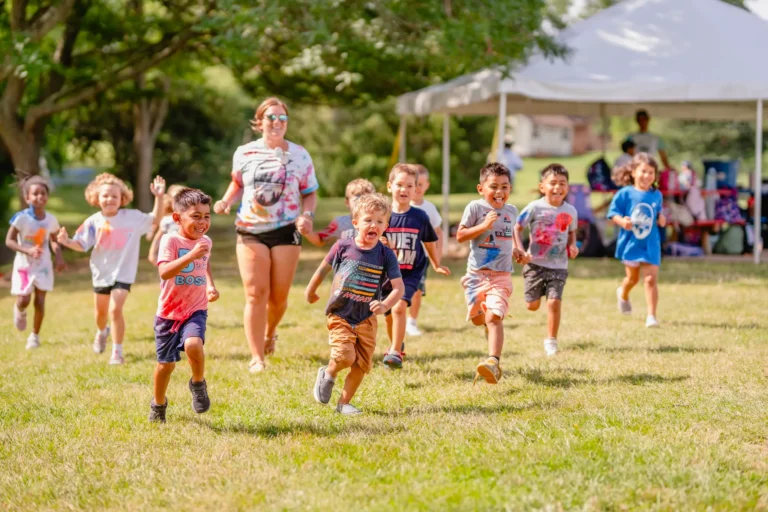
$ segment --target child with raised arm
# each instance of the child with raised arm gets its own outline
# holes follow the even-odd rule
[[[356,237],[337,241],[313,276],[305,291],[306,300],[310,303],[318,302],[317,289],[330,270],[336,271],[326,311],[331,349],[330,363],[318,370],[313,394],[316,401],[328,405],[338,372],[350,367],[336,411],[344,415],[360,414],[360,410],[350,403],[363,378],[372,368],[376,343],[377,325],[376,315],[385,313],[400,300],[405,290],[398,262],[394,252],[383,245],[380,238],[386,229],[390,213],[390,207],[386,198],[380,194],[375,193],[362,196],[354,203],[352,222],[357,231]],[[382,301],[382,286],[385,281],[389,282],[392,289],[391,293]]]
[[[366,194],[370,194],[376,192],[374,185],[369,181],[362,178],[358,178],[348,183],[345,190],[345,203],[351,214],[335,217],[327,227],[321,231],[317,232],[311,231],[303,235],[309,242],[316,246],[321,247],[325,245],[330,241],[335,239],[342,240],[355,237],[355,229],[352,222],[351,212],[357,199]]]
[[[111,174],[104,173],[97,176],[86,188],[85,197],[89,204],[101,210],[89,217],[77,230],[74,238],[70,239],[64,227],[58,232],[58,243],[78,252],[86,252],[92,249],[90,260],[95,302],[95,315],[97,330],[93,344],[94,353],[103,353],[110,333],[108,318],[112,326],[113,351],[108,364],[115,365],[124,364],[123,339],[125,331],[123,307],[137,272],[141,237],[159,221],[166,182],[158,175],[149,188],[155,197],[154,210],[150,215],[135,209],[122,208],[132,201],[133,193],[123,181]]]
[[[192,408],[197,413],[205,413],[210,407],[206,381],[204,377],[205,363],[204,349],[208,304],[217,300],[219,296],[212,277],[210,258],[212,243],[207,234],[211,220],[211,198],[200,190],[185,188],[178,192],[173,201],[173,220],[179,227],[178,232],[165,235],[161,240],[157,265],[162,283],[154,325],[157,357],[157,363],[154,374],[154,395],[151,403],[149,420],[155,422],[165,422],[168,402],[166,392],[171,376],[177,362],[181,360],[180,352],[186,352],[193,374],[188,384],[192,397]]]
[[[621,228],[618,236],[615,257],[624,263],[626,276],[616,292],[619,312],[630,316],[632,309],[629,294],[631,290],[638,282],[642,273],[644,283],[647,307],[646,327],[653,328],[659,327],[656,315],[658,300],[658,273],[661,260],[660,228],[666,226],[666,219],[661,213],[663,196],[656,188],[655,184],[658,177],[658,164],[648,153],[638,153],[632,159],[630,163],[614,171],[614,182],[622,188],[615,194],[606,216]]]
[[[431,202],[425,199],[424,196],[430,187],[429,172],[425,166],[421,165],[417,165],[418,177],[417,184],[411,206],[424,210],[429,217],[432,226],[437,236],[436,250],[439,255],[443,255],[443,245],[442,218],[436,206]],[[421,307],[422,297],[426,295],[426,282],[428,270],[425,272],[413,297],[406,324],[406,334],[409,336],[420,336],[422,333],[417,324],[419,312]]]
[[[148,254],[148,261],[156,266],[159,248],[159,244],[162,237],[167,234],[179,232],[179,225],[173,219],[173,201],[177,193],[187,188],[181,185],[175,184],[169,187],[163,199],[163,215],[159,222],[158,228],[151,238],[152,242]],[[147,233],[149,237],[151,231]]]
[[[522,235],[525,228],[530,228],[530,241],[528,250],[517,262],[523,264],[524,294],[528,310],[535,311],[539,309],[542,296],[547,298],[547,317],[548,333],[543,345],[547,356],[554,356],[557,352],[557,338],[561,314],[561,305],[564,287],[568,276],[568,258],[575,258],[578,254],[575,237],[578,221],[576,208],[564,201],[568,195],[569,177],[567,169],[559,164],[551,164],[542,171],[539,189],[543,197],[528,204],[519,215],[515,229],[515,239],[518,247],[523,248]]]
[[[507,313],[509,300],[512,290],[513,257],[518,260],[524,253],[515,245],[513,229],[518,213],[516,206],[506,204],[511,190],[511,172],[501,163],[489,163],[481,169],[477,190],[483,198],[469,203],[465,209],[457,233],[457,242],[471,241],[466,275],[460,280],[465,292],[465,299],[468,310],[467,319],[477,326],[484,326],[488,345],[488,358],[478,365],[475,380],[481,375],[489,384],[497,384],[502,374],[500,362],[504,341],[503,320]]]
[[[21,181],[20,186],[28,208],[13,215],[5,242],[7,247],[16,252],[12,273],[11,294],[17,297],[14,307],[14,325],[20,331],[26,330],[27,323],[26,312],[34,294],[35,315],[32,331],[27,340],[26,349],[30,350],[40,346],[39,334],[43,322],[46,293],[52,291],[54,282],[54,267],[51,256],[52,249],[56,256],[56,270],[61,271],[65,267],[60,248],[56,238],[59,228],[57,218],[44,210],[49,198],[49,189],[47,181],[39,176],[32,176]]]
[[[391,345],[383,360],[384,364],[391,369],[401,369],[404,355],[404,343],[406,324],[406,311],[430,262],[437,273],[450,276],[450,269],[440,265],[441,256],[437,250],[437,236],[430,222],[429,217],[424,211],[411,206],[418,176],[418,171],[416,165],[400,163],[395,165],[390,173],[387,187],[392,196],[392,212],[388,228],[385,233],[388,246],[396,252],[405,289],[404,294],[392,309],[391,314],[386,317],[388,333]],[[385,297],[393,289],[386,283],[384,289]]]

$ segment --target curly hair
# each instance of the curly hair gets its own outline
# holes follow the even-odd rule
[[[369,181],[363,178],[358,178],[348,183],[345,189],[345,196],[347,199],[351,196],[361,196],[367,194],[375,193],[376,191],[375,186]]]
[[[88,185],[85,190],[85,197],[87,202],[92,206],[99,207],[99,194],[101,185],[115,185],[120,189],[121,197],[121,206],[125,206],[133,200],[133,191],[128,187],[124,181],[109,173],[103,173],[96,176]]]
[[[401,173],[405,173],[414,178],[416,182],[418,179],[418,166],[414,164],[404,163],[399,163],[394,165],[389,175],[388,181],[391,183],[393,182],[397,174]]]
[[[647,153],[642,152],[635,155],[630,162],[622,166],[614,168],[612,172],[612,180],[617,186],[622,187],[635,184],[632,174],[635,169],[641,165],[648,164],[654,169],[655,175],[653,189],[658,178],[659,168],[657,161]]]
[[[354,203],[352,219],[355,219],[364,213],[379,211],[384,212],[385,216],[389,217],[391,213],[391,206],[387,197],[379,193],[370,193],[362,196]]]
[[[24,198],[26,199],[30,189],[32,186],[37,185],[43,186],[46,190],[47,193],[50,193],[50,189],[49,184],[47,180],[41,176],[37,175],[31,175],[23,178],[18,181],[18,186],[21,190]]]
[[[174,210],[174,197],[183,190],[187,189],[184,185],[174,184],[168,188],[166,193],[163,197],[163,215],[170,215]]]
[[[483,184],[489,176],[506,176],[510,182],[512,181],[511,177],[511,173],[509,169],[503,164],[496,162],[486,164],[482,169],[481,167],[479,180],[480,184]]]
[[[264,100],[256,109],[253,119],[250,121],[251,127],[254,131],[262,131],[262,122],[267,110],[271,107],[275,106],[279,106],[284,109],[286,114],[289,114],[287,105],[279,99],[275,97],[271,97]]]

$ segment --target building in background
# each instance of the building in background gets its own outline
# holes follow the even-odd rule
[[[600,136],[592,129],[592,118],[549,115],[514,115],[507,118],[507,138],[514,141],[513,150],[522,157],[537,156],[565,156],[578,155],[601,148]]]

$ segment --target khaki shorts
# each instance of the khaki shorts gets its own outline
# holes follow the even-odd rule
[[[337,362],[345,361],[357,366],[365,373],[369,373],[373,365],[373,357],[376,346],[377,320],[375,315],[354,326],[339,316],[328,314],[327,323],[329,334],[329,343],[331,347],[331,359]]]
[[[482,314],[489,310],[501,319],[507,315],[509,298],[512,294],[513,286],[510,273],[497,271],[482,270],[469,272],[460,280],[465,292],[465,300],[468,308],[467,321]]]

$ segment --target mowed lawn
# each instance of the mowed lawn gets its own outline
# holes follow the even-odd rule
[[[504,378],[497,386],[471,385],[475,367],[487,351],[482,331],[467,324],[460,281],[465,261],[451,261],[451,278],[430,277],[420,323],[426,335],[407,340],[407,360],[402,372],[389,372],[379,363],[386,346],[386,330],[380,329],[376,365],[354,401],[366,414],[345,419],[313,401],[312,387],[318,367],[327,361],[328,349],[322,304],[306,305],[302,292],[323,252],[305,247],[275,355],[262,375],[248,374],[249,355],[242,329],[243,294],[234,257],[234,238],[226,220],[217,220],[214,230],[214,272],[222,298],[210,308],[206,351],[211,410],[202,416],[193,413],[186,384],[191,374],[185,361],[178,365],[169,390],[168,424],[147,423],[155,354],[152,324],[158,291],[156,272],[145,261],[127,303],[126,366],[109,367],[107,354],[93,354],[92,294],[87,260],[69,255],[71,271],[58,277],[56,290],[49,296],[40,350],[25,351],[25,337],[12,326],[12,298],[0,289],[0,466],[0,509],[175,509],[179,510],[392,509],[468,510],[531,509],[768,509],[768,317],[768,266],[664,261],[661,272],[659,330],[645,330],[643,291],[633,292],[635,315],[623,318],[616,310],[615,290],[623,268],[611,260],[574,260],[566,291],[558,357],[544,357],[545,313],[525,311],[519,272],[514,276],[515,290],[505,327]],[[323,218],[344,208],[338,200],[324,200]],[[320,291],[324,302],[329,290],[327,282]],[[338,400],[341,378],[331,403]]]

